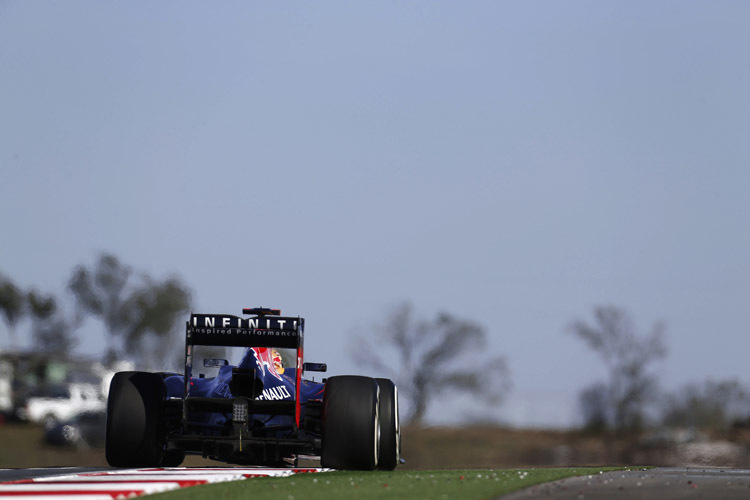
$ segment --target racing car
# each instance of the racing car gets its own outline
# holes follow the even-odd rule
[[[114,374],[108,394],[105,442],[106,459],[112,467],[176,467],[189,453],[232,464],[271,466],[298,465],[300,457],[318,457],[323,468],[391,471],[399,464],[401,443],[397,386],[389,379],[350,375],[330,377],[319,382],[302,377],[307,372],[326,372],[325,363],[303,362],[304,318],[283,316],[279,309],[245,308],[242,317],[223,314],[191,314],[186,324],[184,373],[126,371]],[[232,366],[226,359],[203,359],[204,367],[219,368],[215,377],[193,376],[193,362],[196,345],[243,348],[241,360]],[[297,353],[295,366],[285,367],[279,350]]]

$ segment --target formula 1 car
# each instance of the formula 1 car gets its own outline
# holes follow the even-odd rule
[[[319,456],[322,467],[338,469],[393,470],[400,462],[400,433],[397,389],[392,380],[359,376],[333,376],[318,383],[301,377],[305,371],[326,372],[325,363],[303,363],[304,318],[282,317],[278,309],[252,308],[242,310],[246,318],[217,314],[191,314],[186,330],[184,375],[130,371],[116,373],[110,386],[107,408],[105,448],[107,462],[113,467],[167,467],[180,465],[188,453],[228,463],[272,466],[297,465],[300,457]],[[242,360],[234,366],[223,359],[204,359],[204,366],[220,368],[216,377],[192,377],[194,346],[244,347]],[[285,367],[277,349],[296,349],[296,367]]]

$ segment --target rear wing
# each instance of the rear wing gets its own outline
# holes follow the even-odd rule
[[[282,317],[279,310],[262,308],[243,309],[243,313],[257,315],[249,318],[219,314],[192,314],[186,325],[185,366],[185,398],[183,404],[183,424],[186,429],[188,418],[188,399],[190,395],[190,381],[192,374],[193,347],[197,345],[202,346],[250,347],[271,347],[296,349],[296,384],[294,410],[296,427],[299,428],[301,411],[300,406],[300,393],[301,375],[303,368],[304,318],[296,317]]]
[[[257,347],[300,348],[303,344],[304,318],[296,317],[267,316],[263,315],[249,318],[243,318],[231,315],[197,314],[191,314],[186,330],[186,344],[191,345],[245,347]]]

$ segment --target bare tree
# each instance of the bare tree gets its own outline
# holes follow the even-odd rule
[[[352,349],[355,360],[365,367],[393,379],[410,407],[410,413],[406,419],[416,425],[422,424],[430,403],[442,394],[457,391],[467,392],[481,397],[482,402],[498,405],[510,386],[510,377],[506,362],[502,357],[491,357],[483,350],[486,344],[486,333],[483,327],[471,321],[459,319],[447,313],[441,313],[433,320],[415,319],[411,304],[405,303],[399,306],[388,316],[384,325],[376,328],[373,335],[357,335],[356,344]]]
[[[9,338],[11,345],[15,346],[16,342],[15,328],[18,320],[23,316],[25,305],[25,297],[23,292],[9,279],[0,274],[0,307],[7,326],[8,326]]]
[[[171,362],[166,356],[173,345],[177,331],[182,324],[181,320],[190,309],[190,291],[175,277],[160,283],[143,274],[134,279],[131,267],[123,265],[114,255],[102,254],[92,270],[82,265],[75,269],[68,285],[77,300],[79,315],[87,314],[101,319],[107,330],[108,345],[106,357],[109,362],[126,356],[146,366],[153,365],[161,360]]]
[[[583,390],[580,395],[580,404],[585,424],[585,430],[596,433],[600,433],[606,430],[608,426],[609,414],[609,389],[607,385],[603,383],[596,383],[591,386]]]
[[[643,425],[646,405],[655,397],[658,383],[649,372],[650,364],[666,355],[666,348],[663,342],[663,325],[657,323],[647,335],[639,336],[628,313],[622,309],[614,306],[596,306],[594,310],[594,323],[590,325],[582,321],[576,321],[568,328],[571,332],[586,343],[603,361],[609,373],[609,379],[604,392],[601,383],[597,384],[598,389],[592,388],[583,393],[582,404],[590,404],[596,395],[597,403],[605,406],[601,411],[583,415],[587,418],[604,418],[607,424],[617,431],[622,431],[638,429]]]

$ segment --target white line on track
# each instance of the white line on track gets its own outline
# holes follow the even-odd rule
[[[164,469],[127,469],[76,474],[65,474],[0,483],[0,497],[18,497],[22,500],[117,500],[166,491],[201,484],[241,480],[252,477],[269,476],[283,477],[298,473],[319,472],[329,470],[304,468],[291,469],[247,468],[166,468]]]
[[[28,495],[23,495],[21,498],[24,500],[71,500],[77,497],[73,495],[36,495],[30,494]],[[113,500],[113,496],[109,494],[86,494],[85,496],[81,495],[79,498],[87,500]]]

